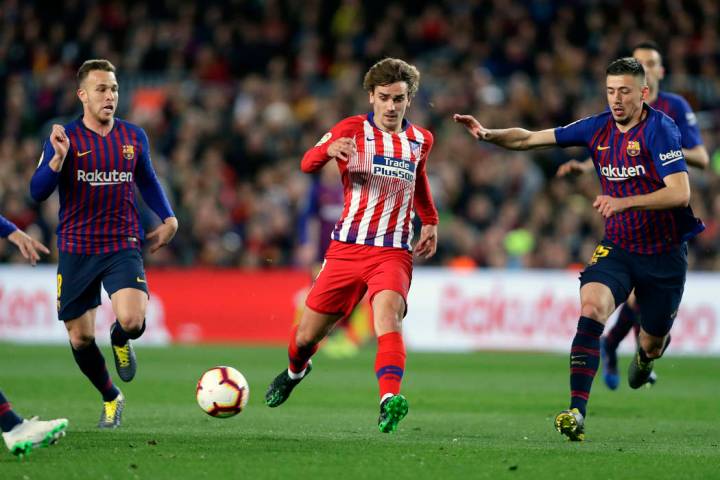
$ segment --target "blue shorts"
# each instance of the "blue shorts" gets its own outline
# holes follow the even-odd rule
[[[110,296],[118,290],[124,288],[135,288],[148,293],[147,284],[141,254],[139,250],[132,248],[106,254],[85,255],[60,252],[57,279],[57,300],[58,318],[62,321],[68,321],[79,317],[89,310],[101,305],[101,283]]]
[[[687,244],[682,244],[670,252],[648,255],[632,253],[604,239],[596,249],[591,260],[580,276],[581,286],[591,282],[597,282],[607,286],[613,294],[616,308],[625,301],[634,288],[640,311],[640,322],[643,330],[654,336],[663,337],[670,331],[678,310],[682,298],[688,265],[687,260]]]

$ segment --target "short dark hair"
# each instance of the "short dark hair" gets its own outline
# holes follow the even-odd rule
[[[661,57],[663,56],[658,44],[652,41],[646,41],[639,43],[633,47],[632,52],[636,50],[641,49],[653,50],[657,52]]]
[[[645,76],[645,72],[641,63],[636,59],[632,57],[622,57],[611,62],[606,69],[606,75],[630,75],[642,78],[644,82]]]
[[[88,75],[90,71],[98,70],[102,71],[113,72],[113,74],[116,70],[115,67],[109,60],[103,59],[91,59],[85,61],[77,71],[77,77],[78,85],[80,85]]]
[[[376,86],[387,85],[402,81],[406,82],[408,89],[408,95],[410,99],[417,93],[419,86],[420,74],[417,68],[400,59],[392,58],[385,58],[372,66],[365,75],[363,83],[363,88],[369,92],[373,92]]]

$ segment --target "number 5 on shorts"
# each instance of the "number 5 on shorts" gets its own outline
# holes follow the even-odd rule
[[[598,245],[595,250],[589,263],[587,264],[592,265],[596,264],[599,259],[603,258],[608,256],[612,247],[608,247],[603,245]]]

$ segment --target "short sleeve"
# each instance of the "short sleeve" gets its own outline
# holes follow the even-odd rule
[[[595,129],[596,117],[586,117],[565,126],[556,128],[555,131],[556,144],[561,147],[580,146],[588,146],[590,142]]]
[[[652,134],[649,147],[653,162],[661,177],[664,177],[678,172],[687,171],[687,165],[683,154],[681,145],[680,132],[677,126],[670,118],[663,115],[659,119],[656,124],[657,125]]]

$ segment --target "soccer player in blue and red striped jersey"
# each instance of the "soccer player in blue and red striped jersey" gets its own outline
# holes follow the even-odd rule
[[[682,296],[687,268],[686,241],[704,228],[689,207],[690,185],[677,127],[670,118],[645,103],[649,92],[643,67],[636,59],[627,57],[612,61],[606,71],[606,91],[609,111],[582,119],[564,127],[534,132],[518,128],[488,130],[470,115],[455,115],[454,119],[465,126],[474,137],[509,149],[522,150],[552,146],[585,146],[589,148],[602,188],[593,205],[606,220],[605,236],[580,277],[581,314],[570,353],[570,407],[556,416],[555,429],[573,441],[584,440],[584,422],[591,385],[598,368],[600,339],[605,323],[617,306],[624,302],[634,287],[641,312],[641,327],[638,349],[629,369],[629,384],[634,389],[646,383],[651,372],[653,361],[662,355]]]
[[[632,56],[642,64],[645,71],[649,92],[646,101],[651,107],[663,112],[673,119],[680,131],[682,151],[688,165],[701,169],[706,168],[709,163],[709,155],[703,143],[695,114],[686,100],[677,94],[660,91],[659,83],[666,76],[659,47],[653,42],[644,42],[635,46],[632,51]],[[601,358],[603,366],[603,378],[607,387],[613,390],[617,389],[620,379],[617,366],[617,349],[619,344],[631,330],[635,329],[635,338],[639,333],[639,308],[633,292],[619,311],[615,324],[601,339]],[[594,170],[592,159],[588,159],[582,163],[572,160],[560,166],[558,176]],[[654,384],[656,379],[654,370],[647,385]]]
[[[140,224],[135,194],[136,185],[145,201],[163,222],[145,238],[153,241],[151,253],[168,244],[177,230],[178,223],[152,167],[148,137],[143,129],[126,121],[115,118],[119,89],[114,67],[107,59],[87,60],[77,72],[78,96],[83,105],[83,116],[64,126],[54,124],[49,140],[45,142],[38,167],[31,181],[31,194],[36,201],[42,202],[57,188],[60,202],[58,236],[59,261],[57,280],[59,319],[65,323],[74,357],[81,370],[101,394],[104,402],[99,428],[116,428],[120,423],[125,398],[109,377],[103,356],[95,342],[95,314],[101,302],[100,290],[101,282],[110,297],[116,321],[111,328],[111,342],[118,374],[123,381],[133,380],[136,370],[136,357],[129,340],[139,338],[145,330],[145,314],[148,302],[148,291],[140,249],[144,238],[143,228]]]
[[[431,196],[426,166],[434,138],[429,131],[406,120],[405,113],[419,87],[419,71],[401,59],[387,58],[374,64],[366,74],[363,84],[373,108],[372,112],[343,119],[324,135],[316,145],[305,153],[300,166],[305,173],[315,173],[332,160],[337,164],[344,191],[344,209],[331,234],[332,241],[325,254],[325,261],[306,300],[300,323],[292,332],[288,350],[289,364],[271,383],[265,397],[267,406],[276,407],[285,402],[294,388],[312,369],[311,358],[318,348],[318,344],[341,318],[348,316],[367,292],[373,312],[374,327],[378,343],[375,367],[380,399],[379,431],[392,433],[408,412],[408,401],[399,393],[405,368],[406,353],[401,331],[412,273],[413,213],[417,211],[423,224],[415,251],[415,255],[429,258],[436,252],[438,215]]]

